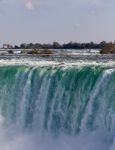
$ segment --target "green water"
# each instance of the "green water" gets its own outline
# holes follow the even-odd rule
[[[22,130],[28,129],[32,131],[32,130],[36,130],[41,133],[46,132],[59,135],[60,134],[76,135],[82,131],[87,131],[91,132],[95,130],[103,128],[111,132],[114,130],[115,126],[114,116],[115,112],[115,83],[114,85],[115,77],[115,73],[114,69],[109,69],[101,67],[92,66],[88,67],[57,67],[41,67],[9,66],[4,67],[0,67],[0,113],[5,119],[4,125],[7,126],[14,124]]]

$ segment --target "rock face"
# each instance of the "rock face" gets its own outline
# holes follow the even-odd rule
[[[102,54],[115,54],[115,43],[113,44],[114,43],[110,43],[108,44],[107,44],[104,46],[100,52]]]
[[[35,49],[31,49],[33,50],[25,51],[27,50],[22,50],[21,53],[29,54],[34,55],[49,55],[53,54],[53,51],[49,49],[41,49],[43,50]]]

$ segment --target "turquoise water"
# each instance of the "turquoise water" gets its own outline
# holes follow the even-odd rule
[[[106,67],[93,65],[75,66],[49,66],[45,67],[41,66],[8,66],[1,66],[0,69],[0,150],[24,150],[26,146],[27,150],[58,150],[56,149],[65,150],[114,150],[115,119],[115,69],[110,67]]]

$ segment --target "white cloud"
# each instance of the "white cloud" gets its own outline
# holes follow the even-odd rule
[[[33,2],[31,1],[27,1],[25,4],[26,8],[29,10],[33,10],[34,8]]]
[[[34,10],[35,7],[33,6],[36,6],[36,8],[43,6],[51,2],[51,0],[24,0],[25,6],[28,10]]]

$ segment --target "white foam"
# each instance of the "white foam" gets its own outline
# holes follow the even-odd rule
[[[97,61],[93,60],[95,61],[81,60],[66,60],[59,61],[57,60],[53,61],[45,59],[33,59],[27,58],[23,59],[25,58],[16,59],[12,58],[14,59],[0,59],[0,66],[19,66],[23,65],[28,66],[41,66],[39,67],[49,66],[53,67],[60,66],[67,67],[76,66],[80,67],[89,66],[95,66],[110,67],[115,68],[115,61],[111,60],[104,62],[106,61]]]

